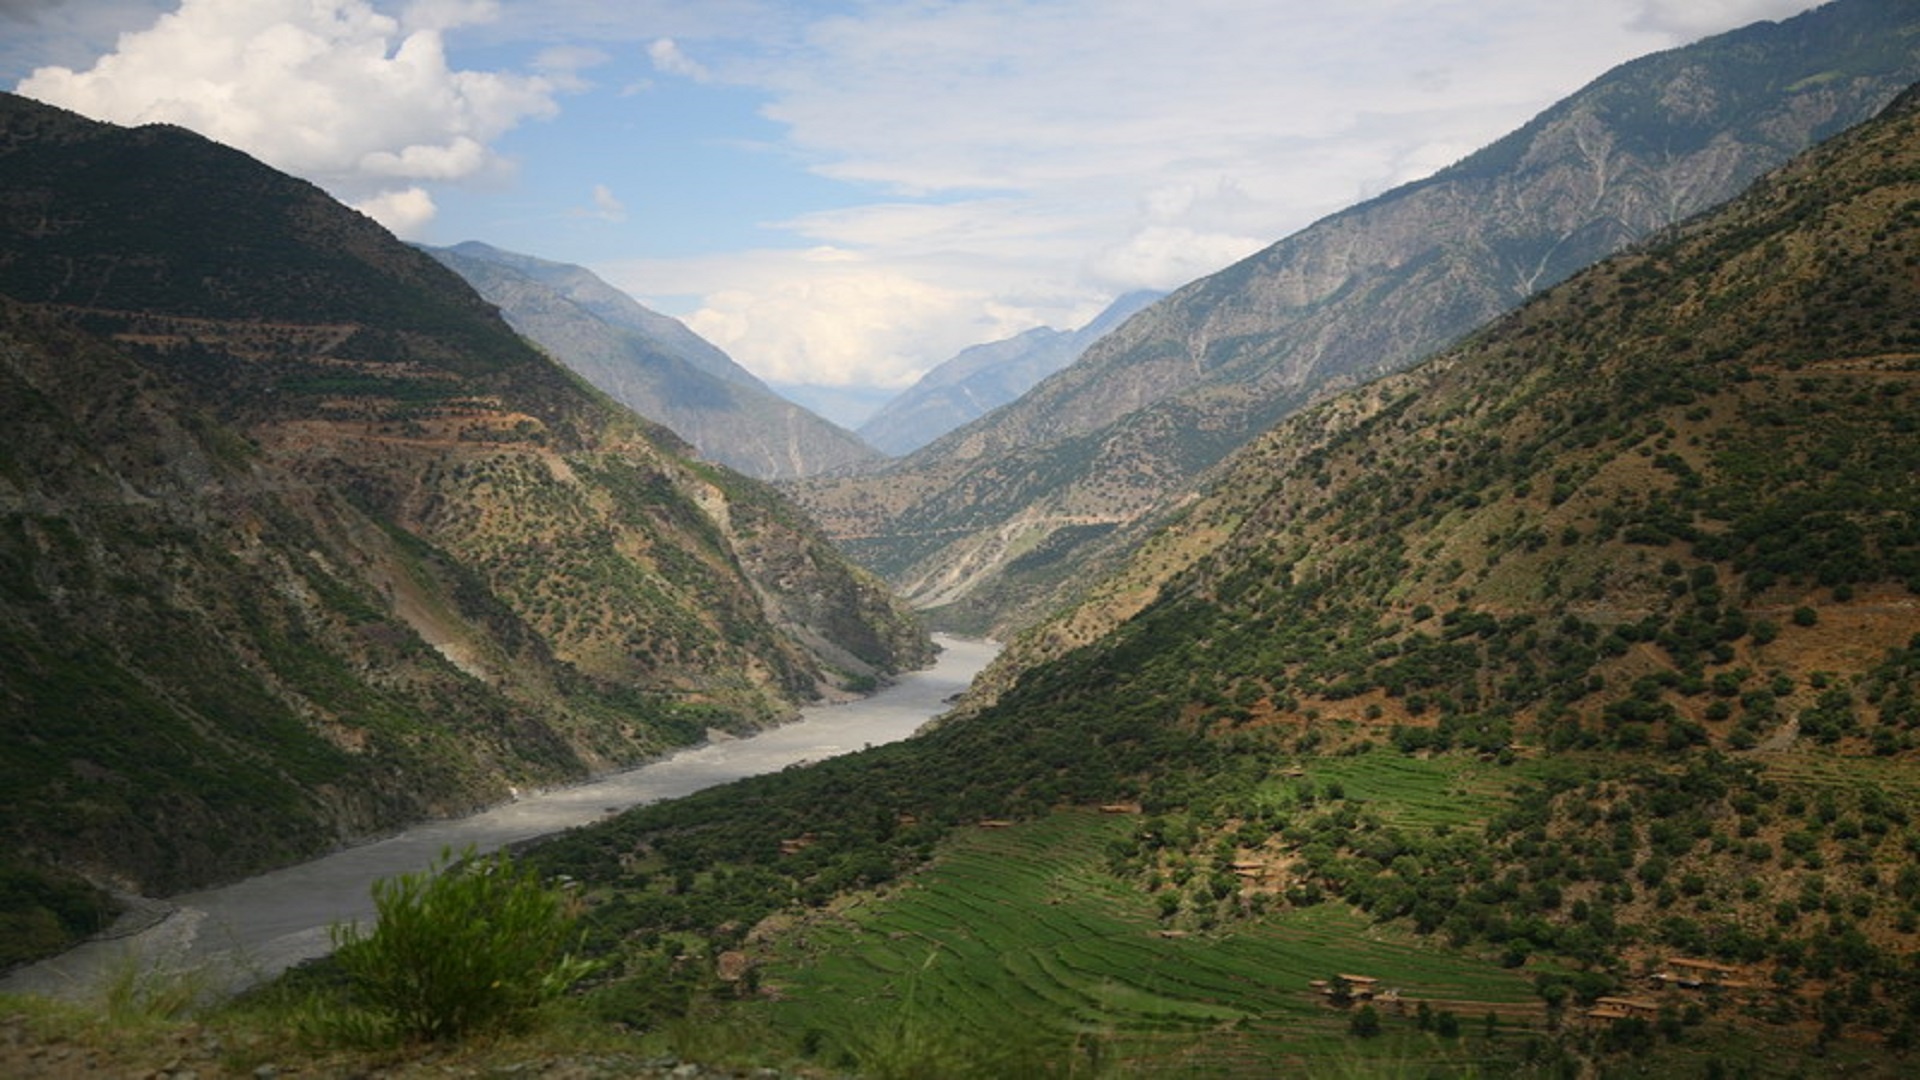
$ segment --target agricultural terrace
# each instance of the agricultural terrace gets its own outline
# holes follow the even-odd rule
[[[1314,1060],[1347,1060],[1358,1052],[1451,1066],[1516,1053],[1524,1040],[1516,1028],[1542,1029],[1545,1015],[1524,975],[1377,927],[1339,904],[1292,910],[1237,924],[1228,932],[1187,934],[1166,930],[1149,898],[1109,874],[1107,848],[1130,833],[1134,819],[1077,810],[1009,828],[967,830],[957,835],[933,865],[885,892],[816,916],[761,947],[760,982],[770,1025],[834,1059],[860,1063],[882,1043],[920,1040],[1003,1048],[1016,1044],[1124,1062],[1127,1070],[1254,1074]],[[1333,972],[1370,972],[1409,1005],[1423,1000],[1466,1021],[1473,1038],[1446,1039],[1407,1022],[1388,1023],[1381,1038],[1361,1040],[1349,1034],[1350,1012],[1332,1006],[1308,984]],[[1489,1012],[1499,1016],[1497,1039],[1484,1038]]]

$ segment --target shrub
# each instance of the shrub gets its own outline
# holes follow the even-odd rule
[[[1379,1013],[1371,1004],[1362,1006],[1351,1015],[1348,1027],[1349,1034],[1363,1038],[1371,1038],[1379,1036],[1383,1030]]]
[[[378,922],[369,934],[352,924],[331,928],[338,963],[349,979],[357,1004],[369,1010],[391,1036],[444,1041],[472,1031],[509,1026],[539,1005],[558,996],[598,965],[574,955],[577,910],[562,890],[547,885],[503,854],[476,861],[470,848],[450,867],[448,852],[433,870],[379,880],[373,887]]]

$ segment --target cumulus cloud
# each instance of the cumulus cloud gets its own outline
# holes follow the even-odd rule
[[[724,289],[705,296],[703,306],[685,319],[690,327],[728,351],[755,357],[755,373],[773,382],[837,386],[870,385],[903,388],[919,376],[929,346],[952,352],[993,333],[979,319],[982,296],[844,259],[844,253],[821,251],[804,254],[808,271],[750,289]]]
[[[1148,226],[1133,233],[1122,242],[1099,251],[1087,261],[1088,275],[1119,292],[1148,287],[1167,291],[1219,269],[1266,247],[1272,241],[1255,237],[1237,237],[1203,233],[1180,226]]]
[[[431,199],[418,183],[462,180],[505,167],[489,144],[526,118],[554,114],[554,84],[542,77],[451,69],[444,52],[443,31],[490,16],[494,5],[470,0],[420,0],[397,17],[381,13],[364,0],[182,0],[179,8],[142,31],[121,34],[114,50],[85,70],[54,66],[40,68],[19,84],[19,93],[105,120],[126,124],[173,122],[253,154],[272,165],[312,180],[395,228],[417,228],[431,213]]]
[[[662,73],[680,76],[703,82],[711,80],[711,74],[708,69],[685,54],[672,38],[659,38],[648,46],[648,55],[655,68]]]
[[[416,237],[421,235],[438,212],[431,196],[422,188],[415,186],[400,190],[385,191],[354,204],[354,208],[379,222],[399,237]]]

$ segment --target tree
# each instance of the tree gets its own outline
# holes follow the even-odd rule
[[[1348,1028],[1349,1034],[1361,1038],[1374,1038],[1382,1033],[1382,1023],[1377,1009],[1369,1004],[1362,1006],[1351,1014]]]

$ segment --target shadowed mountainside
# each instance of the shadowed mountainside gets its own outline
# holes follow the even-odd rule
[[[686,444],[600,395],[521,340],[457,276],[310,186],[176,127],[116,128],[10,95],[0,97],[0,456],[0,713],[9,900],[34,894],[10,877],[18,867],[59,868],[130,888],[161,891],[238,876],[420,817],[462,811],[506,796],[511,786],[553,783],[699,740],[710,727],[744,729],[780,720],[801,703],[858,690],[930,658],[930,642],[878,581],[848,564],[804,517],[766,486],[688,458]],[[22,948],[52,943],[71,930],[43,904],[7,927]]]

